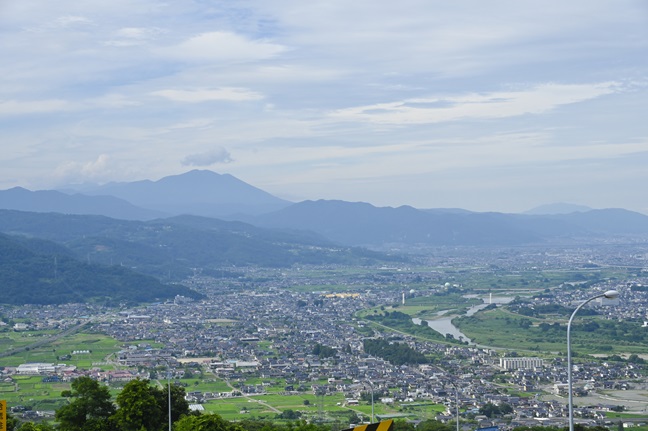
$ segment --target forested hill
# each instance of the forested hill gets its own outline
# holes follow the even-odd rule
[[[231,222],[196,216],[181,216],[144,222],[113,219],[101,216],[71,215],[55,213],[39,213],[8,210],[0,210],[0,232],[53,241],[70,249],[75,257],[80,260],[109,266],[119,264],[163,280],[181,280],[193,274],[196,268],[207,274],[213,271],[221,273],[224,268],[249,266],[268,267],[285,267],[309,264],[354,264],[358,265],[391,261],[399,258],[358,248],[338,246],[316,234],[284,229],[264,229],[240,222]]]
[[[0,286],[2,286],[0,302],[14,305],[31,304],[94,303],[109,305],[117,305],[121,303],[134,304],[174,298],[177,294],[198,299],[201,295],[185,287],[163,284],[153,277],[137,273],[127,268],[119,266],[105,266],[83,263],[73,258],[71,251],[60,245],[49,241],[16,237],[0,234]]]

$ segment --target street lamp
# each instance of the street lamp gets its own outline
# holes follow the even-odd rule
[[[371,388],[371,423],[374,423],[374,388],[373,384],[370,380],[366,379],[369,384]]]
[[[455,382],[456,381],[450,380],[447,382],[454,388],[455,392],[455,405],[456,427],[456,431],[460,431],[460,426],[459,405],[459,398],[458,393],[459,395],[458,387]],[[449,375],[449,374],[446,370],[442,368],[437,366],[436,368],[443,372],[444,374]],[[445,382],[444,384],[444,389],[445,387]]]
[[[573,401],[572,386],[572,370],[571,347],[571,338],[570,334],[572,321],[579,310],[588,303],[596,299],[601,298],[613,299],[619,297],[619,292],[615,290],[610,290],[592,297],[586,300],[577,307],[572,314],[568,322],[567,329],[567,350],[568,372],[568,398],[569,420],[569,431],[574,431]]]
[[[172,415],[171,409],[172,411],[171,396],[171,372],[170,367],[168,361],[167,363],[167,372],[168,394],[168,431],[172,431],[172,420],[171,413]]]
[[[171,403],[171,372],[169,360],[161,356],[158,358],[162,360],[166,363],[167,379],[168,401],[168,431],[172,431],[172,419],[171,414],[172,410]]]
[[[456,431],[459,431],[460,426],[459,423],[459,404],[458,389],[455,383],[451,381],[449,383],[452,385],[455,390],[455,398],[456,418]]]

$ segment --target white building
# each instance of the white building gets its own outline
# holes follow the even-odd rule
[[[18,366],[16,370],[18,374],[31,375],[36,375],[52,373],[56,372],[56,366],[51,363],[26,363]]]
[[[539,368],[543,367],[543,362],[541,358],[517,357],[511,358],[500,358],[500,367],[506,370],[528,369],[532,369]]]

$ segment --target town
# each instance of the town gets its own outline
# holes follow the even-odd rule
[[[20,375],[42,376],[44,381],[68,382],[82,374],[116,386],[137,378],[182,381],[188,374],[212,381],[228,382],[228,389],[210,390],[207,383],[198,390],[187,388],[187,399],[194,409],[203,410],[219,399],[243,397],[260,400],[269,393],[269,382],[281,382],[281,394],[313,394],[319,399],[337,395],[338,406],[360,414],[361,421],[373,419],[374,404],[382,406],[377,418],[423,419],[416,414],[408,413],[407,406],[425,402],[446,406],[434,419],[452,423],[458,411],[465,429],[495,427],[506,429],[522,425],[565,426],[567,418],[567,367],[563,353],[517,351],[514,346],[503,349],[450,339],[439,342],[388,328],[362,317],[362,310],[399,310],[414,297],[432,296],[450,288],[472,290],[442,267],[472,267],[475,274],[493,271],[493,266],[464,255],[422,268],[368,268],[352,270],[345,268],[244,269],[245,278],[213,278],[197,273],[184,283],[208,296],[206,300],[197,301],[184,298],[132,308],[110,309],[86,304],[10,307],[0,307],[3,322],[0,330],[28,334],[34,331],[83,331],[111,336],[122,347],[87,369],[69,364],[73,358],[89,352],[80,350],[57,356],[58,362],[29,362],[11,367],[0,361],[3,382],[7,383]],[[609,413],[623,411],[637,415],[624,420],[624,427],[642,424],[647,416],[645,399],[648,383],[641,355],[633,355],[636,360],[608,361],[590,356],[579,356],[574,372],[577,423],[588,425],[610,425]],[[616,253],[614,262],[581,251],[578,265],[596,263],[597,267],[620,264],[640,270],[626,271],[626,279],[606,279],[584,291],[573,284],[551,287],[552,295],[539,295],[531,305],[556,304],[572,309],[594,291],[618,290],[621,297],[609,306],[593,303],[601,318],[634,321],[645,328],[648,292],[630,287],[648,285],[648,274],[642,269],[646,255],[634,251],[625,258]],[[564,269],[575,263],[573,253],[539,253],[532,251],[506,260],[499,258],[497,271],[513,274],[531,270],[540,272],[552,268]],[[366,353],[363,342],[368,338],[404,345],[435,360],[424,363],[397,364]],[[312,419],[326,419],[327,411],[312,411]],[[371,394],[371,417],[355,406],[368,405]],[[486,304],[493,295],[482,292],[479,299]],[[483,406],[493,406],[503,414],[491,414]],[[495,295],[511,294],[511,289],[495,290]],[[526,286],[528,292],[541,291],[535,286]],[[42,342],[34,338],[33,349]],[[269,405],[269,412],[281,411]]]

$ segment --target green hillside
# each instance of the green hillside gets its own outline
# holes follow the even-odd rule
[[[121,303],[133,304],[168,299],[180,295],[198,298],[199,294],[185,287],[168,285],[163,284],[153,277],[141,274],[121,266],[107,266],[80,262],[72,257],[72,252],[57,244],[48,241],[19,238],[0,234],[0,283],[1,288],[0,302],[10,304],[55,304],[75,302],[83,303],[90,302],[108,305],[117,305]]]
[[[313,234],[287,230],[262,229],[240,222],[230,222],[201,217],[189,216],[155,220],[148,222],[119,220],[101,216],[85,216],[0,210],[0,232],[45,239],[64,245],[80,260],[105,265],[121,265],[161,279],[181,280],[192,274],[196,267],[207,272],[233,266],[284,267],[295,265],[349,264],[358,265],[393,260],[393,257],[359,248],[341,247]]]

